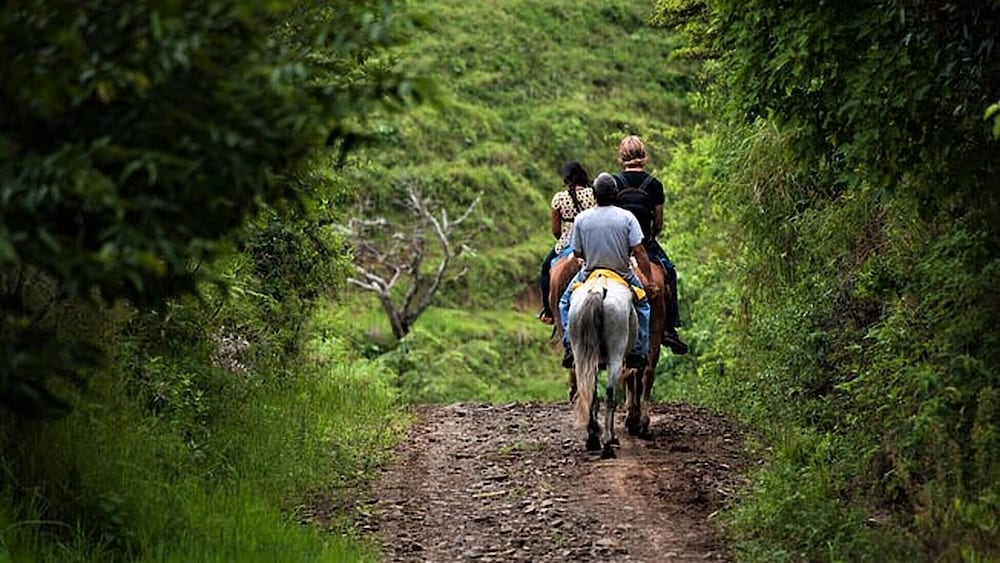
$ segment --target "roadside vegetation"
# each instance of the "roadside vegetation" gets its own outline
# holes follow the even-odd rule
[[[688,38],[680,55],[701,61],[710,131],[677,155],[670,169],[671,184],[684,187],[676,214],[692,220],[667,247],[691,248],[687,301],[694,318],[695,350],[669,394],[706,401],[748,422],[763,438],[761,454],[767,461],[727,518],[738,547],[746,560],[899,560],[993,561],[999,559],[1000,413],[997,400],[1000,358],[999,301],[1000,149],[996,108],[1000,66],[995,44],[1000,7],[995,3],[876,2],[774,6],[768,2],[679,2],[659,1],[658,21]]]
[[[74,7],[38,0],[0,14],[0,46],[8,62],[0,71],[0,344],[0,561],[342,561],[378,559],[378,549],[352,531],[350,514],[318,518],[311,503],[317,494],[329,501],[372,478],[409,422],[408,405],[427,402],[565,400],[568,385],[549,328],[536,321],[538,269],[551,243],[548,206],[563,161],[578,159],[591,174],[616,169],[616,146],[623,134],[640,134],[667,192],[664,245],[678,267],[687,356],[663,355],[655,393],[658,399],[693,401],[724,411],[750,429],[763,464],[722,520],[742,560],[1000,560],[1000,440],[998,202],[1000,57],[996,55],[998,4],[871,1],[858,6],[714,1],[382,2],[215,2],[192,8],[169,2],[96,2]],[[393,326],[376,296],[349,283],[361,254],[342,229],[351,219],[382,218],[401,233],[415,216],[405,202],[412,187],[454,219],[475,203],[474,212],[453,232],[456,251],[430,303],[403,331]],[[431,274],[441,251],[428,242],[422,274]],[[408,279],[385,296],[400,299]]]

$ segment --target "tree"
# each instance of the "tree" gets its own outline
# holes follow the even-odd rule
[[[433,202],[424,196],[419,186],[411,181],[405,184],[407,199],[404,204],[408,209],[414,221],[398,227],[383,217],[371,217],[368,202],[362,201],[355,216],[339,228],[355,247],[355,270],[359,277],[348,278],[348,282],[376,295],[388,317],[395,337],[400,339],[407,335],[419,316],[426,310],[444,281],[453,260],[470,251],[468,247],[453,240],[455,229],[471,216],[478,202],[478,197],[455,219],[450,219],[445,208],[437,210],[438,216],[431,209]],[[435,255],[427,242],[432,237],[437,241],[439,254]],[[435,258],[437,264],[427,270],[424,263]]]
[[[398,105],[422,97],[421,84],[393,66],[390,58],[372,56],[393,42],[404,24],[386,3],[335,1],[324,4],[222,0],[193,4],[154,0],[135,2],[108,0],[80,3],[34,0],[7,7],[0,16],[0,145],[0,348],[0,402],[29,414],[60,406],[43,383],[53,377],[76,379],[79,369],[99,356],[80,334],[55,324],[52,313],[59,305],[77,301],[100,305],[126,299],[137,306],[159,306],[172,297],[193,292],[206,271],[192,266],[214,257],[230,235],[267,203],[302,196],[285,175],[316,149],[348,146],[359,137],[359,118],[376,107]]]

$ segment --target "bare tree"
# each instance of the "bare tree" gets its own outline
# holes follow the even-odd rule
[[[454,259],[471,250],[464,244],[454,244],[455,229],[470,217],[479,201],[478,197],[456,218],[452,219],[443,207],[432,212],[433,202],[424,196],[416,183],[405,184],[407,198],[405,203],[413,215],[413,221],[403,225],[392,225],[383,217],[372,217],[369,203],[363,201],[354,217],[339,227],[355,248],[355,270],[358,276],[347,279],[349,283],[375,293],[389,318],[393,333],[397,339],[404,337],[410,330],[417,319],[431,303]],[[434,238],[440,248],[436,251],[428,246]],[[436,257],[436,267],[424,263]]]

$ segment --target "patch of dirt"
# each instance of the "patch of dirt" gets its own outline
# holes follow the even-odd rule
[[[683,404],[652,405],[651,441],[629,437],[618,419],[620,445],[616,459],[604,460],[584,448],[586,432],[573,426],[568,403],[525,403],[504,405],[468,404],[417,407],[418,418],[400,447],[396,462],[386,469],[374,487],[358,527],[379,538],[385,561],[722,561],[732,559],[714,524],[714,516],[742,481],[741,436],[731,423],[707,410]]]

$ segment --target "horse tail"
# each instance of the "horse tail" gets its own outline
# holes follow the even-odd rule
[[[575,367],[578,387],[574,409],[574,418],[578,425],[586,425],[589,421],[592,402],[596,385],[597,374],[601,357],[603,325],[603,301],[605,292],[603,288],[594,288],[588,290],[583,302],[571,317],[571,338],[574,343]]]

